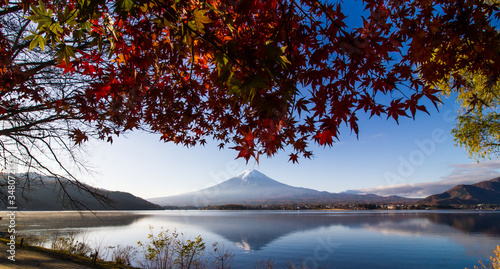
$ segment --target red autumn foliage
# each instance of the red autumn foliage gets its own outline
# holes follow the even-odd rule
[[[43,7],[37,1],[23,1],[19,3],[0,2],[0,14],[5,17],[11,12],[25,12],[38,25],[60,25],[61,31],[41,27],[35,31],[55,53],[51,61],[39,68],[64,67],[64,73],[85,78],[83,89],[71,102],[64,100],[61,108],[96,125],[102,138],[128,130],[144,128],[161,134],[162,140],[190,146],[205,144],[207,138],[220,141],[220,148],[229,143],[235,143],[234,149],[246,160],[264,155],[271,156],[286,147],[291,148],[290,161],[297,163],[299,156],[310,158],[309,142],[331,146],[338,138],[340,126],[347,125],[356,135],[359,131],[357,121],[360,113],[391,118],[397,122],[400,117],[414,117],[417,111],[429,112],[424,104],[438,105],[439,99],[432,85],[452,73],[459,88],[464,83],[455,71],[465,69],[487,73],[496,82],[500,75],[500,39],[495,23],[499,16],[498,4],[488,4],[484,1],[452,0],[436,1],[364,0],[362,23],[357,29],[347,25],[346,18],[349,11],[344,5],[312,0],[194,0],[186,1],[160,0],[70,1],[43,1]],[[44,103],[44,96],[37,93],[51,90],[24,86],[30,74],[16,66],[12,43],[0,34],[0,87],[3,93],[16,93],[20,98],[7,104],[2,96],[1,111],[3,115],[24,102]],[[49,23],[37,13],[41,8],[54,11]],[[76,130],[72,133],[76,143],[87,140],[85,133]],[[112,129],[102,122],[109,122],[118,128]],[[44,104],[55,105],[53,101]]]

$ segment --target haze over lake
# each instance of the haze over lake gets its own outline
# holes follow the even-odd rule
[[[82,216],[77,212],[19,212],[17,216],[22,232],[42,235],[50,240],[52,234],[62,235],[81,230],[80,238],[91,244],[105,246],[126,245],[137,246],[137,241],[145,241],[151,224],[158,233],[160,227],[181,232],[189,240],[200,234],[209,247],[214,242],[222,243],[235,254],[233,268],[248,268],[256,265],[256,261],[266,261],[271,258],[277,269],[289,263],[297,265],[301,263],[311,268],[472,268],[481,259],[486,262],[500,240],[500,212],[454,211],[139,211],[133,212],[107,211],[97,213],[98,218],[88,212]]]

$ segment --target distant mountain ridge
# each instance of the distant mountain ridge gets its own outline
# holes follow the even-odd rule
[[[31,173],[29,183],[26,182],[26,175],[15,175],[18,186],[30,186],[24,192],[18,187],[16,191],[16,205],[19,210],[29,210],[40,211],[90,209],[91,210],[148,210],[161,209],[161,207],[144,199],[135,196],[127,192],[113,191],[95,188],[84,184],[84,186],[110,199],[112,203],[110,205],[102,204],[88,193],[79,189],[67,179],[58,179],[65,185],[64,189],[72,199],[81,203],[79,208],[72,203],[68,203],[68,199],[63,197],[63,191],[60,185],[55,178],[43,176],[37,174]]]
[[[378,203],[403,202],[411,202],[416,200],[396,196],[384,197],[372,194],[363,195],[344,193],[333,193],[305,188],[291,186],[277,181],[256,170],[247,170],[234,177],[214,186],[198,191],[177,195],[147,199],[162,206],[203,206],[212,205],[235,204],[255,205],[295,203]]]
[[[470,185],[458,185],[447,191],[440,194],[431,195],[419,202],[420,204],[445,206],[454,205],[466,205],[489,204],[500,204],[500,177],[490,180],[481,182]]]

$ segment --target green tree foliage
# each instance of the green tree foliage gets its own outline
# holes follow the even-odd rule
[[[465,82],[458,88],[453,88],[452,85],[456,81],[449,77],[442,82],[437,84],[437,88],[441,89],[445,96],[455,96],[460,105],[459,114],[456,125],[452,131],[456,143],[467,150],[470,156],[476,158],[476,160],[496,156],[500,156],[500,83],[492,81],[491,77],[481,72],[475,72],[464,69],[456,72],[455,75]]]
[[[487,76],[483,75],[471,75],[469,80],[472,87],[466,90],[459,91],[458,95],[458,99],[461,103],[461,114],[457,119],[458,121],[456,126],[452,131],[455,137],[457,144],[466,148],[470,155],[475,157],[476,159],[494,156],[500,156],[500,84],[496,83],[492,85],[488,80]]]

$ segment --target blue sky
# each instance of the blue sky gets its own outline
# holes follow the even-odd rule
[[[446,99],[438,111],[429,106],[430,116],[424,113],[418,113],[415,120],[408,118],[401,118],[399,125],[390,119],[360,116],[360,128],[359,139],[346,128],[341,132],[340,141],[331,148],[313,146],[314,156],[311,160],[301,158],[298,164],[289,163],[287,153],[282,152],[270,159],[262,158],[259,164],[251,160],[247,165],[243,159],[234,160],[238,153],[229,149],[218,150],[217,143],[209,143],[204,147],[187,148],[159,141],[159,135],[134,132],[119,138],[112,144],[94,141],[87,145],[88,156],[84,157],[94,172],[92,176],[84,175],[85,181],[104,189],[126,191],[145,198],[165,196],[197,190],[217,184],[247,169],[257,169],[272,178],[289,185],[333,192],[340,192],[348,190],[362,190],[383,195],[396,194],[413,197],[444,191],[460,183],[472,183],[492,178],[499,175],[500,159],[494,159],[478,163],[469,157],[464,149],[456,147],[450,133],[455,121],[457,106],[453,99]]]

